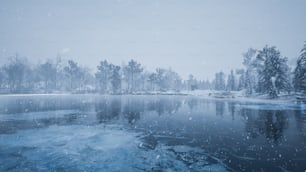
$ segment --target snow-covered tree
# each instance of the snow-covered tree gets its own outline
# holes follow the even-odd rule
[[[91,70],[89,68],[85,67],[80,67],[79,70],[79,78],[77,80],[78,85],[77,85],[78,87],[76,91],[81,92],[88,92],[88,91],[92,92],[94,89],[95,78],[94,77],[91,73]]]
[[[306,41],[305,44],[301,51],[299,58],[298,58],[296,67],[294,71],[294,75],[293,84],[296,92],[302,92],[306,93]]]
[[[214,79],[215,86],[215,90],[225,90],[225,76],[223,72],[218,72],[220,73],[216,73],[215,76],[215,81]]]
[[[156,85],[160,91],[175,90],[179,90],[181,86],[181,79],[179,75],[177,73],[170,69],[167,69],[157,68],[155,72],[150,75],[148,79],[149,81],[153,86]]]
[[[124,74],[124,77],[127,83],[128,87],[128,92],[132,92],[136,90],[137,84],[138,86],[137,82],[141,82],[139,80],[140,76],[144,69],[143,68],[140,63],[139,63],[132,59],[132,60],[129,61],[127,66],[124,66],[123,70]]]
[[[198,81],[197,82],[198,89],[205,90],[211,89],[211,84],[209,80],[207,78],[206,80]]]
[[[116,94],[122,92],[120,91],[121,87],[121,79],[120,70],[120,66],[112,65],[111,66],[111,75],[110,80],[113,92],[114,93]]]
[[[237,88],[239,91],[245,89],[246,88],[245,84],[246,86],[245,81],[246,83],[245,78],[245,70],[243,69],[238,69],[240,70],[236,70],[236,74],[240,75],[238,81],[238,88]]]
[[[191,73],[188,77],[187,83],[188,85],[188,89],[193,90],[198,89],[197,81],[193,75]]]
[[[232,72],[228,75],[227,86],[227,90],[230,91],[235,91],[236,89],[236,85],[235,76],[233,70],[230,71]]]
[[[166,70],[161,68],[157,68],[156,71],[156,82],[158,87],[160,91],[166,91],[166,82],[165,80]]]
[[[97,67],[98,71],[95,74],[95,75],[97,82],[98,85],[97,85],[99,92],[104,93],[106,93],[108,91],[109,85],[109,81],[112,75],[112,73],[111,64],[110,64],[105,60],[103,61],[101,61],[99,65]]]
[[[43,81],[44,85],[45,92],[49,92],[52,88],[55,88],[56,79],[56,75],[57,71],[56,66],[50,61],[48,61],[44,63],[39,65],[37,71],[38,71],[39,79],[39,80]]]
[[[56,90],[61,90],[61,91],[65,89],[65,85],[67,81],[66,80],[67,77],[64,75],[66,75],[64,71],[64,68],[66,64],[65,65],[64,61],[60,55],[59,54],[56,58],[55,63],[56,72],[55,87]]]
[[[289,72],[289,68],[287,64],[287,58],[285,58],[281,57],[280,52],[275,48],[277,47],[271,47],[265,46],[259,53],[257,57],[259,60],[263,61],[263,68],[259,73],[259,86],[260,90],[259,91],[263,93],[268,93],[272,98],[277,97],[277,96],[281,90],[289,91],[291,86],[290,87]]]
[[[79,86],[78,79],[79,79],[81,74],[83,73],[81,73],[81,69],[78,64],[78,63],[72,60],[69,60],[68,63],[68,65],[64,67],[64,73],[67,78],[68,81],[69,79],[69,84],[68,88],[71,92],[72,91],[78,87]]]
[[[255,72],[251,69],[247,70],[246,69],[245,76],[245,84],[246,94],[248,95],[252,95],[255,89],[256,89],[257,79],[257,73],[256,75],[252,72]]]
[[[243,64],[245,67],[245,72],[243,76],[244,78],[244,89],[246,90],[246,94],[249,95],[253,94],[254,90],[256,89],[258,73],[257,70],[258,65],[259,65],[258,61],[256,57],[257,50],[253,49],[254,48],[249,48],[247,52],[243,54]]]
[[[2,68],[0,68],[0,89],[2,89],[3,88],[5,84],[4,85],[5,81],[5,75]],[[2,92],[2,91],[1,90],[1,92]]]
[[[4,68],[4,72],[7,77],[7,79],[6,77],[8,87],[11,93],[16,93],[27,92],[31,91],[29,90],[34,88],[32,86],[33,80],[31,77],[32,76],[32,70],[30,67],[26,58],[22,58],[17,55],[15,56],[10,58],[10,60],[9,64],[5,65]]]
[[[165,86],[164,84],[166,90],[179,90],[180,88],[181,83],[181,79],[179,75],[177,73],[170,69],[166,70],[165,71],[165,75],[163,81],[164,79],[165,84]]]
[[[157,74],[155,73],[151,73],[148,78],[148,82],[150,83],[150,88],[148,89],[154,91],[155,90],[155,86],[157,83]]]

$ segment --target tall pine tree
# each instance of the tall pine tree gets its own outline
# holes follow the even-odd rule
[[[296,92],[301,92],[306,93],[306,42],[305,40],[305,44],[301,51],[301,53],[297,61],[297,63],[296,67],[294,71],[294,77],[293,84]]]
[[[214,79],[215,86],[215,90],[222,90],[224,91],[226,87],[225,84],[225,76],[223,72],[219,72],[215,74],[215,81]]]
[[[275,48],[277,47],[271,47],[265,46],[259,53],[257,57],[258,59],[263,61],[263,67],[261,71],[259,73],[259,84],[261,89],[259,91],[263,93],[267,93],[273,98],[277,97],[278,94],[283,90],[288,91],[290,90],[289,73],[289,68],[287,64],[287,58],[285,58],[281,57],[280,52]]]
[[[228,91],[235,91],[236,89],[236,85],[235,76],[233,70],[230,71],[232,72],[228,75],[227,88]]]
[[[247,52],[243,54],[243,65],[244,65],[246,69],[245,75],[245,85],[246,95],[252,95],[255,89],[256,89],[257,77],[257,65],[258,67],[256,56],[257,52],[258,51],[252,48],[249,48]]]

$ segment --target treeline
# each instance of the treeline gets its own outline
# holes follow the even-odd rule
[[[275,47],[265,46],[262,50],[250,49],[243,55],[243,62],[244,68],[233,70],[227,76],[222,72],[216,73],[215,78],[211,83],[209,80],[199,80],[190,74],[187,80],[183,80],[178,73],[170,69],[157,68],[154,72],[147,71],[140,63],[132,59],[127,64],[121,65],[115,65],[103,59],[97,66],[96,72],[92,72],[89,68],[83,66],[72,60],[63,60],[59,57],[54,60],[48,60],[42,63],[33,65],[27,58],[22,58],[17,55],[10,58],[8,62],[0,67],[0,93],[4,94],[19,93],[61,93],[65,92],[76,93],[124,94],[156,91],[160,92],[171,91],[177,92],[182,90],[211,89],[222,91],[245,91],[245,95],[266,94],[273,98],[282,93],[288,94],[294,91],[298,93],[306,94],[306,43],[301,51],[300,55],[294,68],[288,66],[288,58],[282,56],[279,50]]]
[[[17,55],[13,57],[10,57],[8,62],[0,67],[0,89],[2,94],[19,93],[61,93],[65,92],[78,93],[92,93],[115,94],[123,94],[139,92],[166,91],[175,91],[195,89],[209,89],[212,85],[207,81],[202,81],[195,79],[191,74],[188,80],[184,80],[174,71],[170,69],[166,69],[158,68],[153,72],[146,71],[144,67],[141,64],[134,60],[130,60],[127,65],[116,65],[104,60],[97,65],[97,69],[95,73],[88,68],[83,66],[72,60],[63,60],[59,57],[54,60],[48,60],[42,63],[33,65],[27,58],[22,58]]]
[[[306,93],[306,43],[301,51],[294,69],[290,68],[287,63],[288,63],[288,58],[282,56],[280,52],[276,47],[265,46],[262,50],[250,49],[245,53],[243,55],[243,61],[244,69],[237,69],[234,73],[233,69],[228,76],[226,81],[225,73],[221,72],[216,73],[213,83],[215,90],[236,91],[245,90],[245,95],[263,94],[267,94],[273,98],[277,97],[279,94],[284,93],[290,94],[292,91],[304,94]]]

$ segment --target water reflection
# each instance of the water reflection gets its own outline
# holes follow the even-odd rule
[[[24,113],[33,112],[50,111],[65,110],[74,109],[72,110],[86,111],[90,110],[93,102],[92,102],[91,98],[90,98],[83,96],[79,97],[75,96],[60,96],[56,97],[54,96],[46,97],[48,96],[36,97],[31,97],[33,96],[25,97],[18,97],[11,96],[13,97],[1,97],[0,102],[0,114],[11,114]]]
[[[302,109],[298,110],[296,110],[294,114],[295,114],[296,124],[296,126],[300,133],[306,137],[306,110]]]
[[[128,124],[134,124],[149,112],[155,112],[158,116],[175,114],[179,118],[186,112],[191,112],[196,113],[195,109],[202,113],[201,117],[205,118],[206,115],[214,112],[216,116],[224,116],[225,114],[231,116],[231,120],[237,120],[244,119],[245,131],[252,138],[256,138],[262,135],[269,141],[276,143],[281,143],[284,131],[288,128],[289,114],[292,112],[285,110],[263,110],[244,108],[240,108],[240,103],[232,101],[215,101],[201,100],[193,98],[186,99],[172,99],[168,97],[148,98],[123,97],[86,99],[69,97],[65,98],[47,98],[43,99],[23,98],[13,99],[8,102],[2,102],[1,107],[1,114],[12,114],[49,111],[70,110],[77,110],[79,113],[66,114],[66,117],[55,118],[51,116],[30,122],[34,124],[28,124],[29,121],[22,122],[18,122],[18,119],[11,121],[0,121],[3,124],[0,126],[13,126],[15,122],[17,126],[21,125],[30,126],[26,128],[36,127],[38,123],[44,126],[59,124],[55,121],[66,121],[64,124],[74,123],[81,114],[85,114],[94,109],[97,123],[106,123],[119,120],[121,116],[126,119]],[[305,131],[305,112],[302,110],[295,110],[294,112],[298,127],[300,131]],[[215,106],[214,111],[209,107]],[[178,121],[174,117],[173,121]],[[26,129],[23,127],[19,127],[21,129]],[[181,103],[183,102],[188,102],[185,104]],[[213,120],[221,120],[217,118]],[[14,128],[18,130],[18,126]],[[238,115],[242,118],[237,118]]]
[[[111,120],[118,120],[121,113],[121,101],[117,99],[112,99],[108,101],[107,99],[102,99],[102,100],[95,102],[95,108],[96,116],[98,123],[103,123],[107,122]]]
[[[279,170],[279,166],[288,168],[294,171],[302,169],[303,165],[299,159],[304,159],[302,153],[306,153],[305,141],[306,125],[306,114],[303,108],[290,108],[283,110],[256,108],[249,108],[248,105],[252,105],[261,106],[261,104],[233,101],[200,99],[192,97],[176,96],[154,96],[150,97],[134,96],[87,97],[67,96],[69,97],[38,98],[21,98],[11,99],[7,101],[1,101],[0,106],[0,134],[13,134],[20,130],[24,130],[36,128],[41,129],[54,125],[82,125],[121,124],[128,129],[139,129],[147,135],[143,138],[145,147],[152,149],[158,149],[158,144],[173,145],[186,145],[194,147],[198,147],[212,154],[211,161],[222,161],[230,168],[240,171],[244,169],[248,171],[256,169],[255,171],[259,171],[262,169],[256,167],[262,166],[263,170]],[[300,152],[293,154],[291,150],[297,150]],[[261,161],[266,161],[271,163],[264,163]],[[73,110],[68,112],[64,110]],[[274,146],[271,151],[271,146]]]
[[[127,119],[128,123],[133,125],[136,121],[140,119],[140,115],[143,111],[144,113],[144,101],[134,101],[128,100],[125,104],[123,110],[123,117]]]
[[[288,113],[287,111],[275,110],[253,110],[245,109],[244,111],[244,115],[246,118],[246,123],[245,121],[246,129],[247,133],[253,138],[255,138],[261,135],[265,136],[266,139],[270,142],[276,143],[278,144],[282,142],[283,136],[284,131],[288,128]]]
[[[192,111],[194,108],[198,106],[198,102],[197,99],[193,98],[189,99],[191,100],[188,100],[187,104],[188,104],[189,109]]]
[[[228,110],[232,118],[232,120],[235,120],[236,107],[237,103],[235,102],[228,102]]]
[[[54,117],[53,115],[49,117],[38,119],[33,118],[30,120],[23,119],[23,120],[16,119],[12,120],[0,120],[0,134],[12,134],[17,132],[20,130],[24,130],[36,128],[45,128],[49,126],[56,125],[68,125],[77,124],[77,119],[79,118],[80,114],[76,112],[77,113],[68,113],[63,116],[59,117]]]
[[[223,101],[216,101],[216,116],[223,116],[225,108],[225,102]]]
[[[146,110],[149,111],[154,111],[160,116],[164,114],[165,113],[171,114],[175,113],[180,109],[181,105],[182,105],[180,100],[174,100],[163,98],[159,99],[154,99],[148,102],[146,106]]]

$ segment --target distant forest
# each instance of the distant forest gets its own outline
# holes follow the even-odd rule
[[[7,63],[2,65],[0,69],[0,94],[7,94],[32,93],[90,93],[113,94],[147,93],[158,92],[168,92],[166,91],[178,92],[184,90],[202,90],[237,91],[244,91],[246,95],[261,94],[266,94],[273,98],[282,93],[289,94],[293,92],[298,93],[305,94],[306,90],[306,42],[301,51],[294,68],[290,68],[287,63],[288,58],[282,56],[279,50],[275,47],[266,46],[259,50],[250,48],[247,52],[243,54],[243,68],[233,70],[228,74],[221,72],[216,72],[214,80],[199,80],[190,74],[187,80],[183,80],[178,73],[170,69],[158,68],[153,72],[146,71],[140,63],[132,59],[125,65],[117,65],[104,60],[97,64],[97,69],[94,74],[89,68],[79,64],[75,61],[71,60],[64,60],[60,57],[37,64],[33,65],[27,58],[18,56],[10,57]]]

